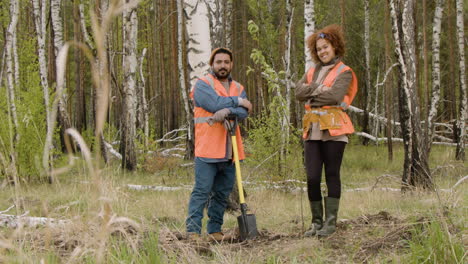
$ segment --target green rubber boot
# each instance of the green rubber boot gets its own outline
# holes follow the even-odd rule
[[[311,228],[304,233],[304,236],[307,237],[315,236],[317,231],[321,229],[323,225],[323,206],[322,201],[310,201],[310,204],[312,216],[312,221]]]
[[[336,231],[336,225],[337,217],[339,206],[339,200],[341,199],[329,197],[325,197],[325,211],[326,217],[325,222],[323,226],[320,230],[317,231],[317,236],[322,236],[320,237],[328,236],[332,234]]]

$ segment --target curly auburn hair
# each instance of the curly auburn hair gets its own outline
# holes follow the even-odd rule
[[[345,45],[343,32],[341,27],[337,24],[333,24],[327,26],[322,29],[318,30],[313,34],[308,37],[306,43],[310,51],[312,57],[315,62],[320,62],[317,52],[316,47],[316,43],[318,39],[322,38],[328,40],[332,46],[335,50],[336,56],[342,57],[345,52]]]

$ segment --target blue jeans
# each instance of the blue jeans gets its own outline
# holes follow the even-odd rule
[[[209,234],[217,232],[221,232],[221,228],[223,221],[224,212],[227,204],[227,200],[233,188],[235,180],[235,167],[232,161],[213,163],[206,163],[195,157],[195,184],[190,199],[188,209],[188,216],[186,220],[186,228],[187,232],[201,233],[202,221],[204,209],[208,203],[208,218],[207,231]]]

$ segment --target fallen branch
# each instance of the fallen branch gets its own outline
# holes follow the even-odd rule
[[[4,227],[13,228],[17,228],[21,226],[33,227],[42,226],[48,225],[54,227],[61,226],[70,222],[66,220],[58,220],[53,218],[39,217],[32,217],[24,216],[28,214],[27,211],[25,214],[18,216],[16,215],[0,214],[0,226]]]
[[[355,132],[354,134],[358,136],[364,137],[369,139],[375,142],[387,142],[388,139],[386,137],[384,138],[376,138],[376,137],[364,132]],[[453,146],[457,146],[457,144],[456,143],[444,142],[432,142],[433,145],[438,145]],[[403,139],[401,138],[392,138],[392,142],[403,142]]]

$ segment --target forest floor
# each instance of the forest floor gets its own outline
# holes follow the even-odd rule
[[[342,192],[336,233],[326,238],[303,237],[303,233],[310,225],[310,215],[301,157],[295,158],[284,178],[277,177],[275,166],[257,166],[257,162],[242,164],[245,177],[246,201],[256,218],[259,235],[252,239],[240,242],[237,230],[239,211],[228,211],[224,216],[223,232],[235,236],[234,242],[209,243],[206,233],[199,244],[185,238],[185,222],[188,201],[193,183],[193,167],[182,166],[178,160],[146,160],[146,173],[122,173],[118,166],[111,166],[91,176],[83,162],[72,168],[53,185],[35,182],[18,186],[4,185],[0,192],[0,216],[8,214],[15,218],[48,219],[39,226],[7,226],[10,218],[0,219],[0,263],[227,263],[422,263],[466,263],[468,244],[468,231],[466,224],[468,217],[468,202],[467,181],[459,183],[468,173],[467,164],[453,160],[453,151],[435,147],[431,171],[437,191],[417,190],[405,194],[400,191],[401,153],[397,152],[397,160],[388,163],[384,146],[374,147],[350,146],[347,152],[355,154],[345,156],[343,167]],[[205,232],[206,216],[201,229]],[[134,186],[145,187],[138,190]]]

